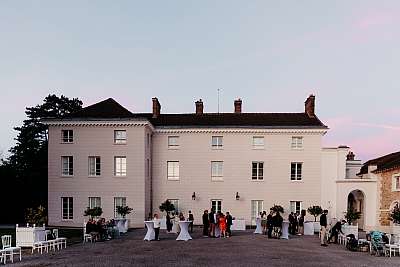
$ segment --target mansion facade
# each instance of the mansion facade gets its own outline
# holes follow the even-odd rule
[[[319,205],[328,210],[332,218],[342,219],[347,208],[349,193],[357,189],[360,179],[356,175],[361,167],[361,163],[348,156],[349,148],[345,146],[334,148],[322,148],[322,139],[329,129],[315,115],[315,97],[311,95],[306,101],[304,111],[296,113],[242,113],[242,100],[235,100],[233,113],[204,113],[202,100],[195,102],[195,112],[188,114],[163,114],[158,99],[153,97],[153,113],[132,113],[112,99],[108,99],[61,118],[48,119],[44,122],[49,126],[48,185],[48,215],[49,225],[60,226],[82,226],[84,219],[84,210],[88,207],[101,207],[105,219],[118,218],[117,206],[126,205],[134,209],[127,217],[130,221],[130,227],[143,227],[143,222],[149,213],[160,213],[158,206],[168,198],[178,211],[184,212],[185,216],[190,209],[194,213],[195,224],[201,224],[201,216],[205,209],[228,211],[236,218],[245,220],[247,225],[253,224],[258,213],[264,210],[268,211],[275,203],[285,208],[285,217],[289,211],[297,212],[314,205]],[[368,216],[361,224],[375,225],[377,218]],[[376,205],[368,204],[368,209],[376,209]]]

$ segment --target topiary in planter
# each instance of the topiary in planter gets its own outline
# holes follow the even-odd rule
[[[323,213],[323,210],[321,206],[312,206],[307,209],[307,210],[310,215],[314,216],[315,220],[314,222],[317,222],[317,217]]]
[[[117,206],[117,211],[125,220],[126,215],[131,213],[131,212],[133,209],[128,206]]]
[[[352,208],[349,208],[346,213],[345,216],[346,219],[349,225],[350,225],[355,221],[361,218],[361,212],[359,212]]]

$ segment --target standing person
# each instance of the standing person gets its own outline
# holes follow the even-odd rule
[[[222,212],[221,212],[218,217],[219,226],[221,233],[220,237],[222,238],[226,238],[226,218]]]
[[[294,217],[293,212],[291,212],[288,217],[289,225],[289,226],[288,230],[290,234],[293,234],[294,221]]]
[[[304,216],[303,211],[301,211],[301,214],[298,221],[298,226],[299,224],[298,231],[298,235],[303,235],[304,233],[304,218],[305,214]]]
[[[158,214],[154,214],[153,223],[154,223],[155,239],[157,241],[161,240],[159,238],[159,232],[161,224],[161,220],[158,218]]]
[[[321,236],[320,235],[321,246],[327,247],[326,241],[327,225],[327,218],[328,210],[324,210],[323,214],[320,216]]]
[[[216,224],[215,215],[215,210],[213,209],[211,209],[211,212],[209,214],[209,224],[210,222],[209,235],[211,237],[215,237],[215,222]]]
[[[297,212],[295,213],[294,214],[294,223],[293,227],[294,227],[293,231],[293,235],[295,235],[298,231],[299,222],[298,221],[299,217],[299,213]]]
[[[261,220],[262,232],[265,236],[267,233],[267,218],[266,211],[261,212],[263,213],[260,212]]]
[[[208,237],[209,233],[209,225],[210,227],[209,219],[208,210],[205,210],[202,217],[203,227],[203,237]]]
[[[229,212],[226,212],[226,222],[227,226],[226,230],[228,237],[231,237],[232,236],[231,227],[233,223],[233,219]]]
[[[172,225],[170,213],[168,211],[166,217],[166,222],[167,232],[170,233],[172,229]]]
[[[272,238],[273,222],[273,212],[272,209],[267,217],[267,226],[268,238]]]
[[[192,232],[193,234],[193,227],[194,217],[191,211],[192,210],[189,210],[188,215],[188,219],[190,222],[189,226],[191,234]]]
[[[182,212],[180,212],[179,215],[179,221],[185,221],[185,218]]]

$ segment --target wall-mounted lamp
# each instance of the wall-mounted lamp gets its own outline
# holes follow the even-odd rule
[[[240,198],[239,194],[240,193],[236,192],[236,200],[239,200]]]
[[[196,195],[194,191],[192,195],[192,200],[196,200]]]

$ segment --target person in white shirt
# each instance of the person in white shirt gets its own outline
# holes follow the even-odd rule
[[[153,222],[154,224],[155,236],[155,240],[157,241],[161,240],[159,238],[159,233],[161,222],[162,221],[158,218],[158,214],[154,214]]]

